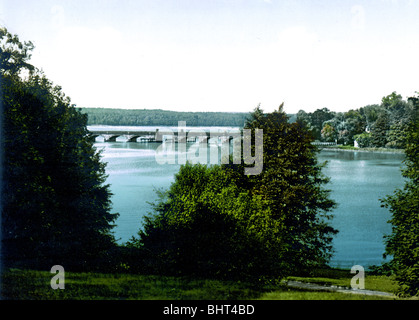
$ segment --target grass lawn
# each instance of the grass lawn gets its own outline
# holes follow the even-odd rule
[[[325,285],[332,285],[351,288],[350,287],[351,280],[354,275],[355,274],[351,274],[349,270],[333,269],[324,269],[315,271],[312,277],[289,277],[286,279]],[[368,272],[366,272],[365,277],[365,289],[379,291],[388,292],[392,293],[396,291],[397,287],[397,283],[395,281],[393,276],[384,276],[368,275]]]
[[[22,270],[9,270],[3,273],[2,282],[2,299],[23,300],[60,300],[64,299],[77,300],[119,300],[123,299],[142,300],[276,300],[343,300],[388,299],[388,297],[369,296],[331,292],[292,289],[282,284],[258,286],[243,282],[223,281],[204,279],[193,279],[185,277],[172,277],[145,275],[122,274],[82,273],[65,272],[65,289],[53,290],[50,285],[53,274],[44,271]],[[349,287],[352,275],[348,271],[342,270],[330,269],[326,271],[318,271],[314,277],[288,277],[289,280],[307,281],[312,283],[344,286]],[[365,280],[366,289],[393,292],[396,286],[391,278],[384,276],[367,276]]]

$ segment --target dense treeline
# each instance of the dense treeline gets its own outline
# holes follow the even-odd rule
[[[242,127],[250,113],[218,112],[180,112],[157,109],[142,109],[138,110],[130,109],[98,108],[82,108],[80,112],[88,114],[88,125],[112,125],[135,126],[177,126],[179,121],[186,121],[187,126],[221,126]],[[295,121],[295,115],[290,115],[290,121]]]
[[[235,126],[242,127],[249,113],[206,112],[179,112],[156,109],[151,110],[145,109],[137,110],[125,109],[91,108],[82,108],[81,111],[88,114],[88,124],[92,125],[96,124],[107,125],[145,126],[177,126],[179,121],[186,121],[187,126]]]
[[[62,265],[71,270],[86,270],[97,269],[108,263],[111,258],[110,250],[115,247],[115,240],[111,231],[118,214],[111,213],[111,195],[106,184],[105,166],[100,160],[100,156],[87,136],[87,116],[79,112],[63,93],[60,87],[56,86],[40,71],[28,63],[33,44],[29,42],[21,43],[18,37],[1,28],[0,33],[0,46],[1,104],[3,113],[1,139],[2,156],[1,203],[1,253],[2,263],[8,267],[34,268],[48,270],[54,265]]]
[[[339,144],[352,145],[355,140],[358,147],[380,147],[404,149],[406,142],[406,134],[413,115],[414,109],[411,101],[403,99],[401,95],[394,92],[383,98],[380,104],[368,105],[358,109],[352,109],[346,112],[335,112],[326,108],[318,109],[313,112],[306,112],[302,109],[296,114],[289,114],[289,122],[304,121],[312,133],[315,140],[327,142],[335,142]],[[234,126],[243,127],[249,115],[248,113],[202,112],[179,112],[164,110],[150,110],[146,109],[138,110],[95,108],[82,108],[81,112],[88,114],[88,125],[121,125],[144,126],[177,126],[179,121],[186,121],[188,126]]]
[[[359,147],[376,147],[397,148],[401,149],[405,148],[406,142],[406,135],[409,124],[412,120],[414,112],[414,107],[411,100],[403,100],[402,96],[394,92],[389,95],[382,98],[381,104],[370,105],[357,109],[350,110],[347,112],[337,112],[331,111],[326,108],[318,109],[312,113],[308,113],[302,110],[297,113],[297,120],[306,122],[310,128],[316,140],[324,141],[328,142],[335,141],[340,144],[353,144],[355,140]]]

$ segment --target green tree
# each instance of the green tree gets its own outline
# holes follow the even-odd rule
[[[359,134],[354,136],[354,139],[357,141],[360,148],[366,148],[371,146],[371,135],[372,134],[364,132],[366,133]]]
[[[130,125],[143,126],[147,125],[152,126],[177,126],[180,119],[187,122],[188,126],[237,126],[242,127],[246,118],[247,114],[245,113],[219,112],[180,112],[161,110],[145,110],[147,109],[139,110],[120,109],[104,108],[84,108],[80,111],[89,115],[88,124],[91,125],[99,124],[106,125]]]
[[[344,116],[346,120],[350,125],[351,136],[353,137],[353,135],[363,133],[365,130],[367,124],[365,119],[359,110],[350,110],[344,114]]]
[[[351,143],[351,134],[349,124],[345,121],[343,121],[339,123],[336,128],[337,132],[337,137],[338,143],[349,144]]]
[[[404,149],[406,145],[406,135],[408,131],[409,127],[409,120],[408,118],[404,118],[392,124],[389,128],[388,135],[387,139],[388,141],[385,146],[388,148],[393,148]]]
[[[263,270],[267,265],[262,258],[266,250],[267,244],[258,239],[256,230],[261,227],[259,216],[264,216],[265,209],[254,199],[230,181],[219,166],[208,167],[200,164],[194,165],[187,164],[182,166],[169,190],[163,194],[161,201],[155,205],[155,213],[148,215],[145,219],[144,229],[139,232],[139,239],[132,239],[128,246],[142,249],[142,254],[136,264],[142,264],[145,271],[176,275],[195,275],[200,276],[232,279],[237,278],[246,279],[259,278],[270,270]]]
[[[383,110],[382,106],[381,106],[377,104],[373,105],[368,105],[359,109],[360,112],[363,116],[365,120],[366,124],[366,129],[369,131],[374,123],[377,119],[379,115],[379,114],[383,112]]]
[[[335,129],[331,124],[327,123],[326,122],[321,132],[322,139],[327,142],[332,142],[336,140],[337,136]]]
[[[402,96],[394,92],[387,96],[382,98],[382,102],[381,107],[387,112],[388,116],[388,121],[387,142],[385,146],[389,148],[405,148],[405,138],[407,134],[408,129],[408,125],[411,120],[413,111],[412,104],[402,99]]]
[[[27,43],[26,41],[22,43],[17,35],[13,35],[8,32],[6,28],[0,28],[0,64],[2,71],[2,75],[18,75],[22,70],[33,71],[35,67],[27,62],[31,57],[31,52],[34,48],[33,42],[28,41]]]
[[[385,147],[385,146],[388,141],[388,134],[390,127],[390,123],[388,113],[384,112],[379,115],[379,116],[373,126],[371,132],[371,145],[374,147]]]
[[[399,287],[398,293],[402,295],[419,295],[419,101],[418,97],[413,97],[409,99],[412,103],[415,109],[414,115],[412,121],[409,126],[405,150],[406,158],[404,162],[406,166],[402,173],[406,180],[405,184],[403,189],[397,189],[393,195],[387,197],[382,201],[384,206],[390,209],[392,216],[391,220],[389,221],[392,225],[392,232],[386,239],[386,254],[393,257],[392,263],[394,268]]]
[[[408,106],[406,101],[404,101],[401,95],[396,93],[397,92],[392,92],[392,94],[382,98],[382,102],[381,106],[386,110],[391,113],[392,119],[394,121],[398,121],[404,117],[406,109]]]
[[[329,180],[321,174],[321,168],[316,159],[316,149],[311,143],[313,139],[307,128],[298,123],[289,123],[286,114],[281,110],[266,115],[259,107],[255,109],[244,128],[251,130],[263,128],[263,171],[258,175],[243,175],[245,164],[228,164],[209,167],[202,165],[183,165],[169,190],[155,207],[155,212],[146,218],[144,229],[139,232],[139,239],[132,239],[130,246],[142,250],[142,262],[154,271],[222,277],[254,278],[283,276],[291,272],[304,271],[323,264],[330,258],[332,237],[336,232],[328,223],[330,210],[334,207],[334,202],[328,198],[329,192],[322,187]]]
[[[329,110],[326,108],[321,108],[323,109],[318,109],[314,111],[314,112],[310,114],[310,123],[312,128],[311,129],[314,135],[315,139],[320,140],[321,140],[321,130],[322,130],[324,126],[324,122],[330,120],[334,117],[334,113]]]
[[[297,114],[297,122],[303,123],[307,126],[310,126],[311,121],[310,116],[308,113],[303,110],[299,110]]]
[[[29,43],[21,44],[17,36],[12,36],[5,29],[1,29],[1,36],[4,45],[0,51],[1,61],[7,61],[1,67],[1,103],[3,107],[3,130],[1,140],[3,150],[2,205],[2,253],[6,265],[47,269],[56,264],[62,264],[65,268],[80,269],[99,268],[110,259],[110,250],[114,247],[115,241],[111,231],[117,215],[110,213],[111,206],[109,186],[105,184],[105,164],[100,161],[100,155],[95,149],[87,134],[87,116],[80,113],[63,93],[60,87],[54,85],[40,71],[26,63],[34,46]]]
[[[270,209],[272,221],[277,224],[278,233],[275,234],[276,242],[281,243],[280,260],[295,270],[309,269],[314,266],[322,265],[330,258],[332,236],[338,231],[331,227],[328,223],[331,218],[330,212],[336,204],[329,198],[329,191],[323,187],[329,180],[321,172],[323,166],[317,162],[316,147],[311,144],[313,138],[306,126],[302,123],[288,123],[288,117],[283,111],[283,105],[276,111],[265,115],[261,110],[257,110],[257,117],[253,116],[244,127],[252,130],[263,129],[263,162],[264,168],[261,174],[256,176],[246,176],[247,180],[246,185],[252,194],[259,195]]]

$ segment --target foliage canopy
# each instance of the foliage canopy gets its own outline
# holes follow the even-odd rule
[[[3,151],[1,192],[2,196],[2,258],[7,266],[14,266],[49,269],[52,265],[59,264],[71,269],[87,269],[99,267],[109,258],[108,251],[115,244],[111,230],[117,215],[110,213],[111,206],[109,186],[104,184],[106,178],[104,165],[100,160],[100,156],[87,136],[87,116],[80,113],[64,94],[59,86],[55,86],[37,69],[29,64],[30,52],[33,48],[32,43],[21,43],[16,35],[12,35],[5,29],[0,29],[1,49],[0,53],[1,69],[1,102],[3,110],[1,145]]]
[[[352,144],[357,140],[359,147],[380,147],[404,149],[406,143],[405,138],[408,128],[408,124],[411,120],[414,112],[414,108],[411,100],[405,101],[398,93],[394,92],[389,95],[382,98],[381,104],[370,105],[357,109],[352,109],[346,112],[337,112],[331,111],[326,108],[318,109],[312,113],[308,113],[302,110],[297,113],[297,120],[300,122],[305,122],[316,140],[330,142],[335,141],[340,144]]]
[[[264,169],[260,175],[247,176],[243,174],[243,160],[241,165],[234,164],[207,166],[202,164],[182,166],[169,190],[161,195],[161,200],[154,206],[155,212],[145,218],[144,229],[139,232],[139,238],[131,240],[129,246],[140,249],[149,269],[160,273],[177,274],[190,274],[226,278],[245,278],[256,279],[282,276],[298,270],[303,271],[323,264],[330,258],[332,235],[338,232],[328,225],[329,214],[335,204],[328,197],[328,191],[322,187],[329,180],[321,174],[321,168],[316,159],[316,149],[311,143],[312,139],[306,128],[296,123],[290,124],[282,109],[266,115],[258,106],[246,124],[245,129],[263,129],[263,155]]]
[[[382,200],[384,206],[389,208],[392,215],[390,222],[392,225],[392,233],[386,239],[386,254],[393,256],[392,265],[396,274],[396,277],[400,285],[399,294],[406,295],[419,295],[419,97],[411,97],[410,100],[415,108],[415,113],[409,127],[408,133],[406,138],[405,161],[406,168],[402,170],[402,174],[406,179],[404,188],[396,190],[394,194]]]

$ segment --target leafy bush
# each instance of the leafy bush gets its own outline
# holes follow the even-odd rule
[[[330,216],[326,215],[334,206],[334,202],[328,199],[328,191],[321,186],[329,180],[321,175],[321,166],[316,163],[315,147],[311,145],[312,139],[306,128],[296,123],[290,124],[286,115],[280,110],[270,114],[265,114],[257,108],[245,127],[252,130],[259,128],[264,129],[263,152],[264,169],[260,175],[243,175],[244,166],[235,164],[207,166],[186,164],[181,168],[169,190],[161,195],[161,199],[155,206],[155,212],[146,217],[144,229],[140,231],[138,239],[132,239],[128,245],[132,248],[137,248],[142,260],[137,262],[150,271],[165,274],[195,275],[220,278],[233,278],[259,280],[265,277],[280,277],[299,270],[323,265],[330,256],[332,235],[337,232],[326,223]]]
[[[382,201],[384,206],[389,208],[392,215],[390,222],[392,225],[392,233],[386,239],[386,253],[393,256],[392,267],[393,265],[397,280],[399,283],[399,294],[404,295],[419,295],[419,99],[415,97],[410,98],[413,102],[416,109],[407,135],[405,152],[406,156],[405,162],[406,168],[401,172],[406,179],[405,185],[403,189],[397,189],[393,195],[387,197]]]
[[[371,133],[363,133],[354,136],[354,140],[356,140],[359,146],[359,147],[364,148],[371,147]]]

